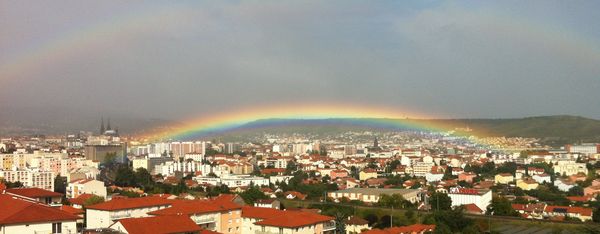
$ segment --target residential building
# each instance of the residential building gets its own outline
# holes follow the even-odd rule
[[[539,185],[535,180],[527,178],[528,179],[521,179],[517,180],[516,186],[526,191],[536,189],[538,186]]]
[[[0,194],[0,233],[77,233],[76,222],[79,217],[64,211],[35,202],[19,199],[7,194]]]
[[[345,226],[346,233],[351,234],[359,234],[367,230],[371,229],[368,224],[368,221],[358,216],[351,216],[353,217],[348,217],[348,221],[346,221]]]
[[[132,234],[144,234],[148,233],[161,234],[198,234],[202,229],[198,226],[187,216],[174,215],[172,216],[144,217],[145,218],[129,218],[118,220],[117,222],[110,226],[110,228],[121,233]]]
[[[580,173],[587,174],[588,172],[587,168],[585,163],[577,163],[573,161],[558,161],[553,167],[555,173],[559,173],[561,175],[569,176],[574,175]]]
[[[492,194],[491,190],[487,189],[474,189],[466,188],[454,187],[449,189],[448,196],[451,198],[453,207],[470,204],[474,204],[482,210],[487,210],[487,208],[491,203],[492,198]]]
[[[20,182],[26,187],[33,187],[47,190],[54,191],[54,184],[55,174],[50,171],[41,171],[33,169],[24,169],[22,170],[0,171],[0,173],[5,180],[9,182]]]
[[[278,234],[334,234],[336,227],[334,217],[326,216],[310,212],[296,211],[286,211],[268,208],[250,207],[247,206],[242,208],[242,226],[243,228],[242,233]]]
[[[149,212],[158,210],[170,207],[173,201],[157,197],[142,197],[140,198],[129,198],[115,199],[102,203],[86,207],[86,223],[87,228],[107,228],[116,221],[121,219],[128,218],[147,217]]]
[[[496,185],[497,184],[506,184],[511,183],[514,181],[514,177],[512,174],[508,173],[501,173],[499,174],[498,174],[494,177]]]
[[[340,201],[343,197],[349,200],[357,200],[368,203],[378,203],[380,196],[384,194],[391,195],[398,194],[408,201],[415,203],[420,201],[419,195],[420,191],[416,189],[391,189],[369,188],[349,188],[347,189],[330,192],[326,195],[336,201]]]
[[[53,206],[60,206],[62,201],[63,194],[38,188],[14,188],[12,189],[5,189],[5,193],[14,197],[15,198],[24,199],[37,202],[48,205]]]
[[[369,168],[363,169],[365,170],[360,171],[359,175],[359,179],[362,181],[372,178],[377,178],[377,171],[375,169]]]
[[[105,198],[106,198],[107,194],[107,190],[103,182],[97,180],[85,179],[82,179],[69,182],[66,189],[66,194],[67,198],[74,198],[78,197],[82,194],[91,194]]]

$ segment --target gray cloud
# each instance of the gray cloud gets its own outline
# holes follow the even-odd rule
[[[183,119],[213,111],[229,110],[243,106],[308,102],[340,102],[385,105],[416,110],[445,117],[511,117],[553,114],[571,114],[600,118],[600,59],[599,26],[593,22],[573,28],[574,23],[595,18],[595,13],[587,8],[571,9],[567,12],[561,11],[560,3],[539,2],[546,11],[536,11],[538,4],[515,9],[490,3],[451,4],[419,1],[414,3],[309,1],[212,3],[156,3],[144,6],[103,1],[96,4],[53,3],[49,7],[19,2],[1,2],[0,12],[0,51],[9,51],[0,57],[0,64],[10,63],[17,55],[74,31],[78,49],[55,52],[28,71],[10,73],[10,78],[0,77],[0,106],[65,106],[101,112],[120,112],[135,116]],[[99,24],[103,30],[90,34],[76,34]],[[138,14],[150,16],[134,20]],[[539,23],[548,18],[548,24]]]

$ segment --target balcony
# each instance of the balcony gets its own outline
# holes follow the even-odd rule
[[[111,214],[110,217],[111,220],[116,220],[120,219],[127,218],[131,217],[131,214],[127,213],[118,213],[114,214]]]
[[[52,230],[45,230],[43,231],[34,231],[34,234],[55,234],[57,233],[53,233]],[[62,229],[62,230],[61,234],[69,234],[73,233],[73,234],[77,233],[76,230],[68,229]]]
[[[210,217],[208,218],[192,218],[196,224],[201,224],[212,223],[216,222],[214,218]]]
[[[334,229],[336,229],[336,225],[335,221],[329,221],[331,222],[324,223],[323,228],[324,233],[326,231],[336,230]]]

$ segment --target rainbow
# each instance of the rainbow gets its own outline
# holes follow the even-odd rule
[[[237,128],[253,121],[264,119],[275,119],[279,121],[266,122],[266,125],[257,126],[259,128],[272,126],[280,124],[286,120],[296,120],[300,119],[307,120],[340,119],[345,119],[344,124],[374,127],[382,129],[411,129],[435,132],[444,132],[454,130],[452,126],[445,125],[435,121],[414,121],[414,119],[424,120],[434,118],[429,115],[425,115],[412,111],[399,111],[393,108],[385,107],[364,106],[341,104],[306,104],[302,105],[298,104],[292,104],[284,106],[271,106],[259,108],[249,108],[215,114],[185,121],[181,124],[163,128],[166,129],[136,137],[136,138],[150,140],[184,140],[197,139],[215,134],[226,132]]]

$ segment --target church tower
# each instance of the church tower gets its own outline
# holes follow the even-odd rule
[[[100,135],[104,134],[105,132],[104,121],[102,116],[101,118],[101,122],[100,131]]]

